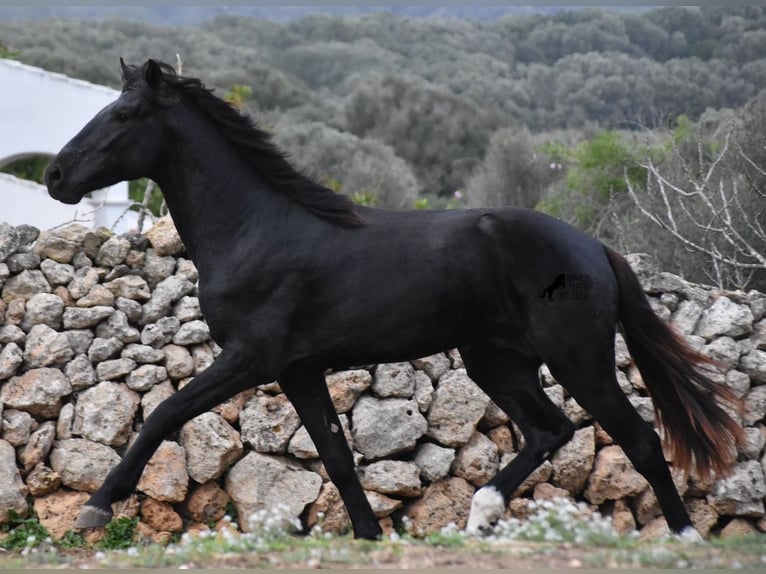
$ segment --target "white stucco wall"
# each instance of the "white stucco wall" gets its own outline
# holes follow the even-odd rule
[[[118,97],[119,92],[110,88],[75,79],[10,60],[0,59],[0,165],[31,155],[53,156],[101,109]],[[24,223],[44,229],[72,220],[76,211],[78,219],[85,224],[89,222],[94,226],[112,227],[128,206],[128,185],[124,182],[116,185],[77,206],[68,206],[55,201],[42,191],[44,187],[10,177],[0,177],[0,220],[16,225]],[[117,224],[115,231],[128,231],[135,223],[135,216],[131,213]]]

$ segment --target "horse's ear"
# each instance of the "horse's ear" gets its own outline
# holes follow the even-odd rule
[[[120,57],[120,64],[123,83],[126,80],[129,74],[129,69],[127,65],[125,63],[122,57]]]
[[[146,66],[145,79],[148,86],[154,89],[158,89],[162,83],[163,75],[161,68],[153,59],[149,59]]]

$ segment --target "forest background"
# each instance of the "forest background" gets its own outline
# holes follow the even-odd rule
[[[766,288],[766,8],[721,6],[618,10],[595,8],[545,13],[485,8],[412,12],[401,11],[310,14],[274,10],[249,14],[183,13],[167,7],[95,19],[84,9],[73,18],[40,9],[0,9],[0,56],[119,89],[119,57],[136,64],[150,57],[181,65],[184,74],[199,77],[269,131],[301,167],[312,171],[327,185],[363,204],[396,208],[445,208],[515,205],[538,208],[579,226],[622,252],[650,252],[664,269],[689,279],[730,288]],[[39,179],[45,158],[4,166],[4,171]],[[132,193],[138,202],[146,182],[135,182]],[[157,195],[152,204],[156,212],[162,200]]]

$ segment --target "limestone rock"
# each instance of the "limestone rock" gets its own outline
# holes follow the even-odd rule
[[[124,384],[106,381],[100,383],[81,392],[76,403],[73,427],[73,433],[93,441],[112,446],[121,446],[127,444],[131,431],[133,422],[141,397]]]
[[[443,447],[433,443],[421,443],[417,448],[415,452],[414,461],[419,468],[422,477],[431,482],[435,482],[444,478],[448,475],[452,464],[455,458],[455,452],[452,448]]]
[[[180,532],[183,527],[183,522],[180,516],[168,502],[159,501],[147,496],[141,503],[140,510],[142,520],[153,529],[162,532]]]
[[[117,278],[103,284],[103,286],[107,289],[117,298],[122,298],[133,301],[144,302],[148,301],[151,297],[151,292],[145,279],[137,275],[125,275],[125,276]]]
[[[326,377],[326,380],[330,394],[337,412],[341,414],[351,410],[359,397],[363,392],[370,388],[372,381],[372,377],[368,371],[360,369],[332,373]]]
[[[146,421],[149,416],[160,403],[176,392],[169,380],[165,381],[154,386],[147,392],[141,396],[141,405],[143,416],[143,420]]]
[[[53,287],[67,284],[74,278],[75,270],[71,264],[59,263],[51,259],[43,259],[40,264],[40,268],[49,284]]]
[[[497,473],[499,464],[497,445],[477,430],[471,437],[467,443],[458,450],[451,468],[452,474],[465,479],[477,487],[483,486]]]
[[[133,343],[124,347],[121,353],[121,357],[134,360],[138,364],[156,364],[165,360],[166,355],[162,350],[146,345]]]
[[[0,524],[8,522],[10,517],[7,511],[12,510],[22,516],[26,515],[27,509],[27,504],[26,499],[27,489],[22,480],[17,467],[15,457],[15,451],[12,445],[4,440],[0,440]]]
[[[374,394],[381,398],[394,397],[409,398],[413,396],[415,388],[415,370],[409,362],[391,363],[378,365],[375,371],[372,384],[372,390]]]
[[[226,511],[226,507],[230,499],[227,493],[215,481],[211,481],[196,486],[192,490],[187,501],[186,506],[189,515],[195,522],[204,523],[221,519],[224,515]]]
[[[61,478],[55,471],[41,463],[32,470],[26,478],[26,483],[30,495],[34,497],[41,497],[57,490],[61,484]]]
[[[414,360],[412,363],[416,369],[422,371],[434,382],[438,381],[441,377],[449,371],[451,367],[450,359],[443,353],[439,353]]]
[[[81,307],[108,306],[113,306],[115,297],[112,292],[101,284],[94,284],[87,294],[76,301],[76,306]]]
[[[714,485],[712,491],[707,497],[707,501],[719,515],[728,515],[758,517],[764,515],[764,497],[766,497],[766,482],[764,478],[764,470],[757,461],[750,460],[737,463],[729,476],[719,480]]]
[[[96,329],[96,336],[104,338],[116,338],[125,344],[135,343],[140,340],[140,332],[135,328],[130,325],[127,315],[123,311],[115,310],[113,314],[104,321],[99,324]]]
[[[706,539],[709,535],[711,530],[716,524],[718,520],[718,515],[712,507],[703,499],[689,499],[686,505],[694,528]]]
[[[130,359],[120,358],[101,362],[96,367],[96,374],[99,381],[112,381],[124,378],[136,368],[136,363]]]
[[[90,330],[81,329],[79,330],[70,330],[64,331],[68,339],[73,352],[75,355],[86,354],[95,338],[93,332]]]
[[[240,415],[240,421],[241,437],[244,442],[249,444],[259,452],[285,453],[290,439],[301,424],[300,418],[292,405],[285,395],[270,396],[264,394],[254,396],[248,401]]]
[[[182,324],[172,339],[173,343],[180,345],[191,345],[203,343],[210,340],[210,332],[206,323],[201,320],[194,320]]]
[[[754,525],[750,521],[739,518],[735,518],[726,525],[721,531],[721,538],[734,537],[740,537],[754,535],[758,533],[758,531]]]
[[[551,460],[553,467],[552,484],[565,490],[571,495],[575,496],[580,494],[593,468],[595,457],[595,432],[593,426],[576,430],[572,439],[558,450],[553,456]]]
[[[62,399],[72,392],[70,383],[60,370],[51,368],[31,369],[22,375],[11,378],[0,390],[0,400],[9,407],[26,411],[35,416],[48,419],[57,417],[62,405]]]
[[[182,427],[180,435],[180,443],[186,450],[187,465],[189,476],[197,482],[202,483],[218,478],[229,466],[240,458],[243,452],[243,446],[238,432],[219,415],[211,412],[207,412],[192,419]]]
[[[169,314],[172,304],[185,295],[187,295],[194,290],[194,285],[184,278],[176,275],[171,275],[158,283],[155,287],[149,300],[144,304],[141,318],[139,322],[144,325],[152,323]]]
[[[158,254],[155,249],[151,248],[146,250],[142,271],[143,276],[145,277],[150,288],[154,288],[159,282],[173,274],[176,266],[176,259],[171,256],[163,256]]]
[[[123,342],[115,337],[101,338],[103,337],[95,337],[88,348],[88,358],[90,362],[98,363],[119,357],[124,346]]]
[[[373,512],[377,518],[382,518],[388,516],[403,506],[402,500],[392,498],[378,492],[372,491],[366,491],[365,495],[372,508]]]
[[[704,309],[698,302],[691,300],[685,300],[679,304],[678,308],[672,316],[671,322],[683,335],[689,335],[694,332],[703,313]]]
[[[115,267],[124,261],[130,249],[130,242],[125,238],[117,236],[112,236],[101,245],[96,256],[96,262],[99,266],[107,268]]]
[[[74,438],[57,441],[54,445],[50,458],[52,467],[61,477],[62,484],[74,490],[89,492],[93,492],[102,484],[110,470],[120,462],[120,456],[110,447],[100,443],[80,438]]]
[[[382,460],[359,469],[360,480],[364,489],[380,493],[404,497],[418,497],[421,493],[420,468],[415,464],[410,462],[393,460]]]
[[[320,525],[323,532],[338,534],[342,534],[349,530],[351,526],[350,520],[347,511],[336,486],[331,482],[324,482],[321,487],[320,492],[315,502],[311,505],[307,514],[307,526],[311,528],[321,521]]]
[[[736,304],[729,297],[721,296],[707,309],[703,313],[694,333],[707,339],[711,339],[718,336],[726,336],[735,337],[748,334],[752,330],[753,316],[749,306]]]
[[[172,341],[173,337],[181,326],[180,321],[174,317],[165,317],[150,325],[146,325],[141,332],[141,343],[159,349],[163,347]]]
[[[4,380],[9,378],[15,374],[23,362],[23,352],[16,343],[10,342],[1,349],[0,354],[0,380]]]
[[[464,529],[467,521],[474,489],[467,481],[458,477],[437,482],[427,487],[422,497],[410,505],[406,512],[411,522],[411,533],[416,536],[424,536],[428,534],[438,532],[450,523],[454,523],[460,530]]]
[[[56,435],[56,424],[52,421],[45,421],[30,435],[29,440],[19,453],[19,460],[25,473],[29,473],[33,468],[46,459],[53,445]]]
[[[414,449],[416,442],[426,431],[427,425],[426,420],[420,413],[415,401],[401,398],[379,399],[369,396],[363,396],[357,402],[352,411],[352,431],[355,448],[368,460]],[[386,429],[386,433],[381,433],[379,429]]]
[[[428,428],[426,434],[445,446],[458,447],[468,442],[478,422],[484,414],[490,399],[467,375],[464,369],[458,369],[447,373],[440,379],[435,391],[433,400],[427,415]]]
[[[63,366],[71,359],[74,354],[67,336],[63,333],[58,332],[44,324],[37,324],[32,327],[27,337],[24,354],[24,358],[27,368],[33,368]]]
[[[741,351],[742,353],[741,345],[729,336],[724,336],[713,340],[703,348],[703,352],[720,363],[725,370],[735,368],[739,362]]]
[[[26,313],[21,327],[27,332],[35,325],[42,324],[54,329],[60,329],[62,325],[62,321],[64,308],[64,301],[57,295],[50,293],[38,293],[30,298],[27,302],[26,307]]]
[[[80,354],[67,364],[64,369],[64,373],[69,381],[73,390],[78,391],[93,386],[96,382],[96,375],[91,362],[86,355]]]
[[[36,421],[28,412],[12,409],[5,409],[2,415],[2,438],[14,446],[23,446],[28,442],[32,432],[36,425]]]
[[[189,479],[186,467],[185,449],[175,442],[164,440],[147,464],[136,488],[156,501],[171,502],[182,502],[186,497]]]
[[[607,500],[615,500],[636,495],[649,486],[646,480],[635,470],[627,457],[619,446],[614,445],[602,448],[597,454],[593,471],[588,480],[584,495],[586,499],[595,504],[600,504]]]
[[[319,457],[318,452],[314,443],[305,427],[301,426],[293,435],[288,445],[287,452],[300,459],[315,459]],[[349,445],[352,443],[352,437],[347,414],[340,414],[339,418],[344,435]]]
[[[165,366],[168,376],[173,380],[180,380],[193,374],[195,365],[190,351],[185,347],[173,344],[167,344],[162,349],[165,360]]]
[[[96,306],[87,308],[71,307],[64,308],[63,319],[63,325],[65,329],[86,329],[94,327],[100,322],[108,317],[115,312],[115,308],[108,306]]]
[[[766,382],[766,351],[758,349],[754,349],[742,357],[740,363],[741,369],[755,381],[762,384]]]
[[[3,262],[10,255],[16,251],[20,244],[19,235],[15,227],[4,221],[0,223],[0,262]]]
[[[63,538],[67,531],[74,530],[74,523],[81,509],[85,504],[90,496],[86,493],[60,490],[34,500],[34,511],[41,524],[49,533],[52,539],[59,540]]]
[[[200,307],[198,298],[195,296],[183,296],[177,301],[173,307],[173,315],[181,321],[182,323],[198,319],[202,319],[202,313]]]
[[[126,383],[129,388],[135,391],[144,392],[149,390],[155,385],[160,383],[167,379],[167,373],[166,368],[158,365],[141,365],[129,373],[126,379]]]
[[[25,270],[20,273],[9,278],[5,283],[2,289],[2,300],[8,304],[15,299],[23,301],[27,301],[36,295],[42,293],[51,293],[51,288],[42,272],[38,270]]]
[[[420,371],[415,371],[415,387],[413,399],[417,402],[420,413],[426,413],[430,407],[433,397],[434,388],[430,378],[424,373]]]
[[[69,294],[72,299],[77,300],[87,295],[93,287],[99,283],[100,277],[98,270],[88,265],[88,266],[80,268],[75,271],[73,279],[68,283],[67,288]]]
[[[158,255],[163,256],[176,255],[184,251],[184,245],[172,219],[170,216],[164,216],[155,222],[151,229],[146,232],[146,236],[149,240],[152,246]]]
[[[255,511],[280,505],[286,505],[293,516],[300,516],[307,504],[314,502],[317,498],[322,484],[321,476],[306,470],[282,457],[251,452],[233,466],[226,475],[226,490],[233,500],[239,519],[240,528],[246,531],[249,527],[247,519]]]
[[[759,421],[764,419],[766,414],[766,385],[762,385],[754,388],[748,393],[745,399],[744,423],[748,425],[752,425]]]
[[[65,227],[56,229],[51,231],[45,231],[41,232],[33,250],[43,258],[49,258],[60,263],[69,263],[74,257],[75,253],[84,243],[89,233],[93,233],[88,228],[79,224],[70,224]]]

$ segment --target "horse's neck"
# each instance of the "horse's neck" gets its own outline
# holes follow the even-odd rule
[[[245,161],[221,136],[219,140],[197,136],[194,140],[181,140],[173,146],[161,175],[157,178],[176,226],[189,253],[199,266],[200,259],[212,262],[233,252],[238,238],[245,234],[250,235],[262,233],[269,238],[273,233],[273,213],[285,210],[287,199],[274,191]]]

